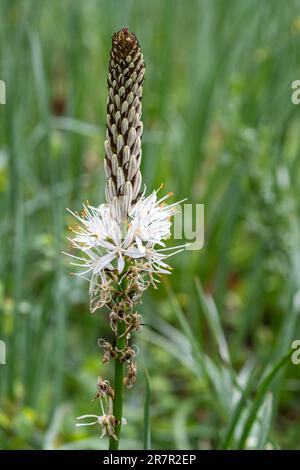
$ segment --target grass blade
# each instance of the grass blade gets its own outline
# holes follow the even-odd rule
[[[244,449],[246,442],[256,418],[258,412],[275,378],[278,373],[290,360],[292,352],[290,352],[280,360],[279,360],[263,380],[258,389],[256,397],[251,407],[248,417],[246,421],[242,435],[238,444],[238,449]]]

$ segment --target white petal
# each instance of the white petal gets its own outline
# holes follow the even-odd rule
[[[94,414],[85,414],[87,415],[83,415],[76,418],[78,420],[92,417],[93,418],[97,418],[98,421],[99,416]]]
[[[95,274],[104,269],[112,260],[116,258],[116,252],[111,252],[99,258],[94,269],[94,274]]]
[[[75,425],[76,427],[87,426],[93,425],[98,423],[98,420],[93,422],[87,423],[76,423]]]
[[[140,253],[144,254],[145,252],[145,248],[142,243],[141,239],[138,237],[136,237],[135,240],[138,248],[140,252]]]
[[[142,253],[136,248],[130,248],[126,250],[125,249],[125,254],[130,257],[135,259],[138,258],[142,258],[146,255]]]
[[[118,260],[118,273],[121,274],[124,268],[125,264],[125,263],[124,259],[122,255],[119,255]]]

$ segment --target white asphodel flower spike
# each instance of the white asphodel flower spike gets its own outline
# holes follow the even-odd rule
[[[134,331],[140,331],[142,324],[142,318],[135,309],[137,304],[141,301],[143,292],[151,285],[155,287],[162,275],[171,273],[172,268],[167,263],[168,258],[182,251],[187,244],[171,248],[166,247],[166,242],[171,236],[172,219],[179,203],[167,204],[167,200],[173,193],[158,198],[158,193],[163,186],[146,197],[146,189],[141,191],[142,178],[141,171],[143,125],[141,119],[143,86],[145,67],[141,50],[135,34],[124,28],[113,35],[110,56],[108,80],[107,125],[104,168],[106,177],[105,191],[106,203],[96,207],[86,204],[80,214],[69,211],[76,218],[76,225],[72,229],[73,235],[69,240],[77,253],[66,253],[72,265],[82,268],[79,272],[73,274],[89,281],[90,310],[93,312],[104,306],[109,308],[110,325],[115,336],[115,340],[112,344],[105,342],[103,362],[114,361],[116,365],[113,386],[104,392],[102,387],[100,395],[101,416],[92,414],[79,416],[77,426],[101,425],[102,434],[110,437],[109,450],[118,449],[121,425],[126,423],[123,417],[123,387],[131,388],[136,381],[137,375],[135,352],[130,345],[131,336]]]

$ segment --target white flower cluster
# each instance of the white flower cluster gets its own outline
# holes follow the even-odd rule
[[[74,247],[81,251],[81,256],[65,253],[72,258],[72,265],[79,266],[84,269],[75,275],[89,280],[90,288],[91,310],[93,311],[109,303],[113,290],[112,285],[114,281],[119,282],[133,266],[138,274],[136,281],[138,285],[145,285],[143,278],[146,272],[155,283],[160,281],[153,275],[170,274],[171,267],[164,261],[168,257],[183,250],[184,246],[173,248],[165,248],[165,240],[171,236],[171,217],[175,214],[177,202],[168,206],[164,201],[173,194],[170,193],[158,200],[157,196],[158,191],[154,191],[151,195],[145,198],[145,191],[128,215],[122,216],[122,205],[117,197],[109,204],[102,204],[97,208],[85,204],[81,215],[71,212],[78,222],[73,230],[74,237],[69,239]]]

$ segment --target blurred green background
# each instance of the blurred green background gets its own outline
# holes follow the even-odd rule
[[[134,341],[140,348],[138,359],[139,372],[136,387],[127,393],[124,414],[129,424],[124,428],[121,448],[143,448],[143,420],[146,392],[145,367],[151,376],[149,405],[152,449],[262,448],[300,448],[300,365],[293,365],[288,356],[293,341],[300,338],[299,144],[300,107],[291,104],[291,83],[300,77],[300,3],[295,0],[151,0],[51,0],[0,0],[0,79],[7,83],[6,105],[0,105],[0,273],[0,338],[7,343],[7,365],[0,365],[0,449],[106,449],[108,441],[99,439],[100,429],[74,427],[77,415],[99,412],[99,404],[92,400],[98,375],[108,377],[112,369],[102,364],[97,338],[110,338],[107,313],[99,311],[92,315],[88,312],[88,285],[70,276],[61,251],[68,249],[66,235],[71,219],[64,208],[80,209],[83,201],[104,202],[103,147],[106,111],[106,76],[112,33],[125,26],[137,34],[147,63],[143,103],[144,132],[142,173],[149,192],[164,182],[166,191],[173,191],[177,200],[188,195],[189,202],[205,204],[205,247],[200,251],[187,251],[171,259],[175,270],[156,291],[147,292],[140,310],[146,324]]]

